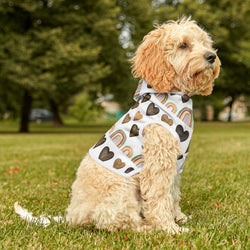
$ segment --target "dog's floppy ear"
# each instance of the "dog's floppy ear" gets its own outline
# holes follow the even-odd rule
[[[165,46],[167,42],[166,30],[160,27],[147,34],[144,38],[142,44],[138,48],[135,55],[131,60],[133,64],[132,65],[132,72],[135,77],[139,77],[145,80],[156,90],[160,92],[169,92],[173,87],[175,72],[171,64],[167,62]]]

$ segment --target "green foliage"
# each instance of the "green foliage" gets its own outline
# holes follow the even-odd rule
[[[102,108],[101,107],[94,104],[92,100],[89,99],[89,95],[87,93],[83,92],[81,92],[81,93],[75,96],[73,105],[69,107],[69,114],[70,114],[76,118],[77,120],[81,122],[86,121],[91,121],[96,120],[96,119],[101,117]]]
[[[65,0],[53,1],[34,1],[28,0],[22,1],[0,0],[0,113],[10,110],[16,114],[20,108],[21,96],[27,89],[34,100],[51,100],[66,111],[73,95],[86,90],[94,100],[98,91],[104,94],[112,92],[125,111],[132,103],[128,101],[132,96],[138,80],[133,79],[130,72],[128,60],[132,55],[144,36],[153,28],[153,24],[161,23],[171,19],[176,19],[182,15],[191,16],[210,32],[218,49],[218,54],[222,62],[222,68],[220,77],[216,82],[214,94],[223,97],[227,95],[236,96],[243,93],[250,95],[249,69],[250,65],[250,33],[249,29],[250,17],[250,0],[223,0],[219,1],[213,0],[196,1],[190,0],[179,1],[169,0],[107,0],[85,1],[75,0],[70,2]]]
[[[100,88],[101,84],[100,80],[111,73],[109,64],[99,59],[103,49],[103,45],[100,36],[111,35],[112,31],[115,27],[117,8],[112,0],[102,1],[96,1],[93,3],[79,1],[69,4],[65,1],[42,1],[32,2],[27,0],[22,3],[18,2],[4,1],[0,2],[0,49],[0,58],[1,71],[0,84],[10,84],[24,88],[29,90],[33,97],[39,98],[44,97],[52,99],[58,104],[66,104],[72,95],[84,89],[95,92]]]

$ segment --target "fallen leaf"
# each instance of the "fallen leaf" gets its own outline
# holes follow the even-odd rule
[[[209,185],[208,187],[211,191],[212,190],[212,186]]]
[[[51,185],[58,185],[58,182],[52,182]]]
[[[214,204],[218,209],[220,205],[219,204],[219,203],[215,202],[217,203],[214,203]]]
[[[123,240],[123,241],[127,241],[128,239],[127,235]]]
[[[4,172],[4,174],[9,174],[16,173],[20,172],[20,169],[18,168],[14,168],[16,169],[11,169],[7,171]]]

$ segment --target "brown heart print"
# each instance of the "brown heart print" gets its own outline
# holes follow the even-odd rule
[[[190,97],[186,94],[185,93],[182,97],[182,102],[185,103],[188,101],[189,101]]]
[[[106,140],[105,135],[95,144],[94,148],[95,148],[103,144]]]
[[[189,137],[189,133],[188,131],[184,131],[184,129],[181,125],[177,125],[176,130],[176,131],[179,136],[181,142],[185,141]]]
[[[134,117],[134,121],[139,120],[140,120],[144,117],[143,116],[140,112],[141,111],[137,111]]]
[[[131,119],[130,115],[128,113],[123,120],[122,123],[123,124],[129,122]]]
[[[178,156],[177,159],[178,160],[179,160],[183,159],[183,155],[182,154]]]
[[[161,120],[171,126],[173,125],[173,120],[169,118],[166,114],[163,114],[161,118]]]
[[[127,174],[134,170],[134,168],[130,167],[127,169],[126,169],[125,173]]]
[[[150,94],[146,94],[148,95],[144,96],[143,100],[142,98],[142,103],[147,101],[150,100],[151,96]]]
[[[133,126],[131,128],[129,136],[132,137],[140,135],[139,134],[139,129],[137,125],[135,124],[133,124]]]
[[[110,150],[108,146],[107,146],[103,148],[99,155],[99,159],[103,161],[106,161],[112,159],[114,155],[115,154],[111,151]]]
[[[159,108],[158,107],[154,107],[156,106],[152,103],[150,104],[149,105],[147,109],[146,114],[149,116],[155,115],[159,113]]]
[[[139,102],[140,98],[132,107],[132,109],[134,109],[138,107],[139,106]]]
[[[123,162],[121,162],[123,161],[119,158],[115,160],[113,166],[113,168],[117,169],[121,169],[121,168],[125,167],[125,163]]]

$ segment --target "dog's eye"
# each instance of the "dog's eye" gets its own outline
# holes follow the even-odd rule
[[[184,49],[188,48],[188,47],[187,43],[183,43],[179,48]]]

